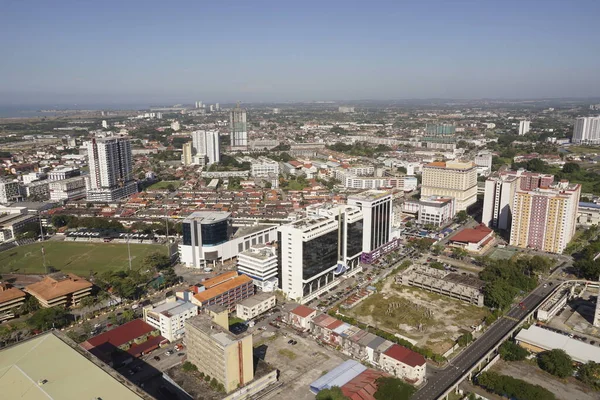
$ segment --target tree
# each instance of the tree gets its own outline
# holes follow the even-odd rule
[[[316,395],[316,400],[346,400],[349,398],[345,396],[344,396],[339,386],[334,386],[330,388],[322,390]]]
[[[175,192],[176,190],[175,186],[171,183],[167,185],[167,190],[170,192]]]
[[[469,253],[465,250],[461,248],[457,247],[452,247],[451,251],[453,256],[458,259],[462,259],[468,256]]]
[[[458,338],[457,342],[459,345],[460,346],[466,346],[473,341],[473,336],[470,332],[462,335]]]
[[[19,308],[18,312],[20,315],[27,314],[28,314],[35,311],[39,309],[40,307],[38,300],[33,296],[28,296],[25,301]]]
[[[572,173],[576,173],[580,171],[580,165],[576,163],[570,162],[568,162],[564,164],[562,168],[562,172],[569,174]]]
[[[436,261],[432,261],[429,266],[436,269],[443,270],[445,269],[444,265],[440,262]]]
[[[462,210],[456,214],[456,218],[459,224],[460,222],[461,224],[465,222],[469,219],[469,216],[466,211]]]
[[[511,286],[508,282],[502,280],[498,280],[486,284],[484,288],[484,301],[486,306],[502,310],[507,309],[512,304],[513,300],[517,293],[517,289]]]
[[[535,273],[547,273],[550,269],[553,263],[551,259],[541,256],[535,255],[527,261],[530,272]]]
[[[438,255],[442,253],[444,249],[444,246],[439,244],[432,246],[431,250],[434,255]]]
[[[600,364],[593,361],[589,361],[589,362],[580,366],[577,373],[577,378],[584,383],[591,386],[596,390],[600,390]]]
[[[496,394],[517,400],[538,400],[542,399],[547,400],[557,400],[554,394],[541,386],[531,384],[522,380],[507,376],[500,375],[495,372],[487,371],[478,375],[477,380],[477,384]]]
[[[377,379],[377,390],[374,395],[376,400],[408,400],[415,393],[416,389],[402,380],[394,377],[385,377]]]
[[[166,254],[162,254],[158,252],[154,252],[146,257],[144,260],[144,264],[148,266],[157,270],[162,270],[168,268],[171,264],[171,260]]]
[[[521,361],[526,359],[529,354],[527,350],[515,343],[511,341],[506,341],[499,347],[499,353],[502,359],[509,361]]]
[[[40,330],[46,330],[52,328],[61,328],[68,324],[69,314],[63,307],[56,306],[51,308],[42,308],[35,312],[27,322],[30,327]]]
[[[192,363],[188,361],[187,361],[183,363],[182,368],[185,372],[189,372],[198,371],[198,370],[197,366]]]
[[[572,375],[574,370],[573,366],[573,362],[570,356],[562,349],[554,349],[542,353],[538,355],[538,366],[542,369],[551,374],[561,378],[565,378]]]
[[[131,321],[136,318],[133,310],[125,310],[122,312],[121,319],[121,323],[126,323]]]

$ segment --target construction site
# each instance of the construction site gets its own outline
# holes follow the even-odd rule
[[[396,282],[404,285],[417,287],[429,291],[473,304],[479,307],[484,307],[484,297],[483,292],[484,282],[474,276],[468,275],[463,275],[422,265],[413,265],[396,277]]]
[[[436,353],[443,354],[453,347],[458,337],[467,332],[474,332],[489,313],[488,308],[475,306],[473,303],[412,286],[403,285],[401,275],[395,277],[391,277],[378,287],[378,292],[366,298],[354,307],[344,310],[344,314],[355,318],[359,321],[379,328],[404,338],[422,347],[427,347]],[[456,274],[445,274],[450,276],[447,281],[442,280],[444,287],[461,285],[460,281],[455,283],[451,280]],[[475,278],[458,274],[462,281],[466,282],[468,278]],[[445,271],[435,270],[443,273]]]

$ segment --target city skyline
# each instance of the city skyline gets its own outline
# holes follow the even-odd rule
[[[135,3],[118,4],[107,2],[100,6],[65,1],[59,5],[36,2],[36,6],[12,2],[6,5],[0,20],[4,37],[12,37],[0,43],[4,54],[11,54],[0,67],[0,96],[5,104],[136,103],[192,102],[199,97],[221,102],[298,101],[341,99],[467,98],[543,98],[592,97],[600,94],[600,83],[595,74],[600,66],[600,55],[592,51],[599,29],[593,20],[600,6],[592,1],[579,2],[577,7],[561,2],[506,2],[498,6],[482,3],[459,4],[431,1],[424,4],[383,2],[377,4],[352,2],[339,3],[285,4],[270,2],[236,5],[184,3],[166,13],[158,3],[141,6]]]

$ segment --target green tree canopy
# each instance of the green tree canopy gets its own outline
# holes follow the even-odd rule
[[[538,364],[540,368],[552,374],[561,378],[565,378],[572,375],[574,370],[573,366],[573,362],[570,356],[562,349],[554,349],[542,353],[538,355]]]
[[[47,330],[51,328],[61,328],[67,325],[69,320],[69,314],[63,307],[57,306],[56,307],[46,308],[41,308],[34,313],[27,322],[30,327],[40,330]]]
[[[587,363],[580,366],[577,373],[577,378],[586,384],[591,386],[596,390],[600,390],[600,363],[591,361]]]
[[[498,374],[494,372],[487,371],[480,374],[477,378],[477,384],[496,394],[516,400],[557,400],[554,394],[541,386],[528,383],[522,380],[511,377]]]
[[[382,377],[377,380],[377,386],[378,388],[374,395],[376,400],[408,400],[416,392],[415,388],[402,380],[394,377]]]
[[[341,387],[334,386],[329,389],[325,389],[320,391],[316,396],[316,400],[349,400],[348,397],[344,396],[340,388]]]
[[[500,346],[499,351],[500,355],[504,360],[509,361],[520,361],[525,360],[529,353],[526,349],[511,341],[506,341]]]

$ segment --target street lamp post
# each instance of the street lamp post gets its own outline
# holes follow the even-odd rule
[[[165,215],[166,233],[166,242],[168,250],[168,255],[170,261],[171,259],[171,250],[169,240],[168,221],[168,216],[167,207],[165,204]]]

